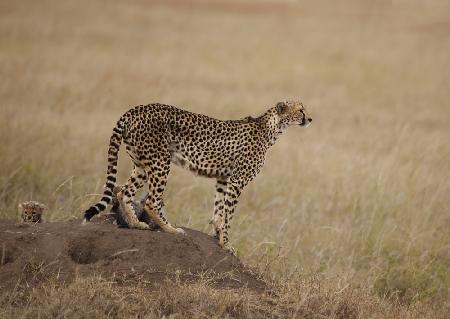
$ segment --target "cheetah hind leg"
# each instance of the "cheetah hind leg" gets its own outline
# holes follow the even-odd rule
[[[143,186],[146,175],[145,171],[141,167],[135,166],[130,177],[127,182],[123,187],[117,194],[117,198],[120,204],[123,213],[123,217],[129,228],[142,229],[142,230],[149,229],[149,225],[144,222],[139,221],[138,217],[137,217],[133,207],[133,201],[137,190]]]
[[[154,222],[157,223],[160,228],[165,232],[176,234],[187,235],[185,231],[181,228],[177,228],[172,226],[168,221],[165,215],[164,210],[164,206],[162,207],[158,210],[149,205],[149,201],[147,198],[146,204],[144,207],[145,214],[146,212]]]
[[[122,214],[122,218],[127,226],[130,228],[145,230],[149,229],[149,225],[144,222],[140,222],[136,215],[136,214],[132,207],[131,202],[128,204],[124,201],[122,192],[121,192],[117,194],[117,198],[120,204],[120,211],[123,215]],[[117,219],[120,220],[120,218]]]
[[[149,195],[145,201],[144,210],[150,217],[154,222],[158,224],[161,229],[165,232],[176,234],[186,235],[186,232],[181,228],[177,228],[172,226],[166,218],[163,200],[163,195],[167,180],[170,168],[170,157],[168,157],[168,162],[166,166],[160,167],[154,166],[149,169],[147,173],[149,177],[153,175],[153,183],[148,183],[149,189]]]

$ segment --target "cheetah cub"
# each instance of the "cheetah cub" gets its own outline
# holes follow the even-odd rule
[[[42,221],[42,215],[46,207],[45,205],[36,201],[25,201],[27,202],[20,203],[18,206],[20,217],[20,221],[23,223],[41,223]]]
[[[116,180],[119,146],[123,142],[134,166],[131,176],[116,197],[122,202],[124,219],[130,228],[149,229],[149,224],[139,220],[133,210],[133,200],[137,191],[147,182],[149,194],[145,201],[144,213],[157,223],[163,231],[178,234],[185,234],[183,229],[173,227],[167,219],[163,201],[163,196],[171,164],[180,166],[198,175],[216,179],[216,190],[212,222],[214,235],[218,238],[220,246],[229,251],[235,252],[228,242],[229,227],[240,195],[244,187],[258,174],[262,167],[269,149],[289,126],[307,126],[313,121],[307,114],[302,103],[298,101],[287,101],[278,103],[258,117],[248,117],[238,120],[221,120],[183,110],[173,106],[156,103],[134,107],[121,116],[113,130],[109,146],[106,184],[103,196],[98,203],[86,210],[84,222],[88,221],[95,215],[104,210],[111,203]]]

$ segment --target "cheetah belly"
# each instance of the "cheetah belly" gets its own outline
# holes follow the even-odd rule
[[[184,168],[199,176],[211,178],[227,178],[231,173],[231,168],[230,170],[227,164],[222,166],[206,162],[204,163],[198,163],[198,161],[194,161],[187,156],[179,152],[173,152],[172,155],[171,162],[176,165]]]

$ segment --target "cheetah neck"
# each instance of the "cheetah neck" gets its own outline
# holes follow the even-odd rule
[[[274,114],[270,112],[268,112],[261,117],[261,121],[263,129],[263,134],[264,138],[268,144],[269,147],[274,145],[276,141],[281,135],[285,130],[285,128],[280,126],[278,117]]]

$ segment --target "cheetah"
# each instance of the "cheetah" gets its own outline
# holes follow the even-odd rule
[[[42,215],[46,207],[45,205],[35,201],[25,201],[27,202],[20,203],[18,206],[20,217],[20,221],[23,223],[41,223],[42,221]]]
[[[103,196],[99,202],[85,211],[83,224],[87,222],[95,215],[104,210],[111,203],[116,180],[119,145],[124,142],[126,150],[134,165],[131,175],[117,197],[123,204],[124,219],[130,228],[143,229],[150,228],[145,222],[139,221],[133,211],[132,203],[137,191],[147,182],[149,195],[145,201],[144,212],[166,232],[185,235],[185,230],[171,225],[167,219],[163,201],[163,196],[171,164],[180,166],[200,176],[216,179],[213,216],[211,220],[213,234],[217,237],[221,247],[234,253],[234,249],[229,243],[229,234],[230,224],[240,195],[245,186],[259,173],[265,161],[267,151],[287,128],[293,125],[307,126],[313,121],[307,114],[301,101],[284,101],[276,104],[258,117],[248,117],[238,120],[221,120],[183,110],[173,106],[158,103],[136,106],[122,115],[113,130],[109,145],[106,183]]]

